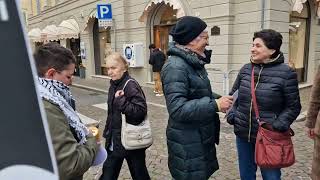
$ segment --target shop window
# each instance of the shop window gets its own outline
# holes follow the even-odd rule
[[[106,58],[112,53],[111,40],[110,32],[110,28],[106,29],[102,28],[100,28],[99,33],[100,52],[100,53],[101,71],[102,75],[107,75],[106,66]]]
[[[308,2],[304,3],[303,11],[300,13],[296,12],[292,12],[290,16],[289,37],[289,63],[293,65],[296,70],[298,77],[298,81],[301,82],[306,82],[307,78],[308,58],[310,26],[310,9]]]

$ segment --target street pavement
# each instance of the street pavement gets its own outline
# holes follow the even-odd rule
[[[152,180],[167,180],[172,179],[167,164],[167,160],[168,156],[167,151],[165,130],[166,128],[168,118],[168,114],[166,109],[164,97],[157,97],[152,93],[152,89],[148,88],[143,88],[147,98],[148,110],[148,115],[150,118],[154,139],[154,143],[146,152],[146,162],[148,170]],[[75,86],[71,88],[73,94],[77,101],[77,108],[78,112],[85,117],[87,117],[99,123],[100,130],[103,130],[106,118],[106,104],[107,97],[106,95],[107,85],[95,82],[90,83],[96,83],[101,86],[94,90],[85,90],[90,88],[82,89],[94,84],[89,84],[81,83],[83,87],[79,88],[80,84],[75,84]],[[292,127],[296,134],[293,138],[296,156],[296,162],[293,166],[282,170],[282,179],[287,180],[305,180],[310,179],[309,174],[311,169],[311,165],[313,146],[313,142],[305,135],[304,121],[294,122]],[[235,141],[235,137],[233,133],[233,127],[227,124],[222,114],[221,123],[220,143],[217,147],[217,152],[220,168],[217,172],[212,175],[210,179],[219,180],[227,180],[240,179],[239,176]],[[85,180],[94,180],[98,179],[101,173],[101,166],[91,167],[84,177]],[[122,169],[120,173],[119,179],[132,179],[129,172],[126,162],[124,161]],[[257,179],[262,179],[259,170],[257,173]],[[76,80],[76,83],[81,82]]]

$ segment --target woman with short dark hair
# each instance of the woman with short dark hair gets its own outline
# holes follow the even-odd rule
[[[260,115],[261,119],[269,125],[269,129],[274,131],[283,132],[287,131],[300,112],[301,108],[297,78],[297,74],[288,65],[284,63],[284,57],[280,49],[282,42],[282,35],[277,31],[269,29],[265,29],[254,33],[250,63],[246,64],[241,68],[230,94],[232,94],[238,90],[238,98],[233,107],[227,115],[227,119],[228,123],[234,126],[234,132],[236,135],[236,140],[238,155],[240,175],[242,180],[249,180],[256,179],[256,174],[257,166],[254,158],[256,137],[258,129],[258,123],[254,112],[251,93],[251,74],[253,69],[254,74],[255,92]],[[260,168],[262,176],[264,180],[281,180],[281,169],[274,169]]]

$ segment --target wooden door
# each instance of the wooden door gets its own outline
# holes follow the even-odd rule
[[[168,49],[169,37],[169,33],[171,29],[172,25],[167,25],[169,26],[154,26],[154,43],[157,48],[160,48],[166,55],[166,53]]]

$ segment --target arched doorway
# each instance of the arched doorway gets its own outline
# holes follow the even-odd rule
[[[175,25],[177,20],[178,20],[177,15],[177,9],[173,9],[173,6],[171,6],[163,2],[157,6],[159,7],[157,8],[156,8],[153,14],[152,23],[151,22],[152,26],[153,38],[152,36],[153,42],[157,48],[159,48],[164,52],[166,53],[168,49],[169,38],[169,34],[171,30],[171,28]]]
[[[148,29],[147,36],[147,42],[146,47],[153,43],[165,53],[168,49],[168,45],[171,40],[169,33],[171,29],[176,23],[178,19],[186,15],[191,14],[191,8],[185,0],[150,0],[146,7],[145,7],[143,12],[139,19],[140,22],[145,22]],[[148,74],[148,80],[152,82],[153,76],[151,65]]]

